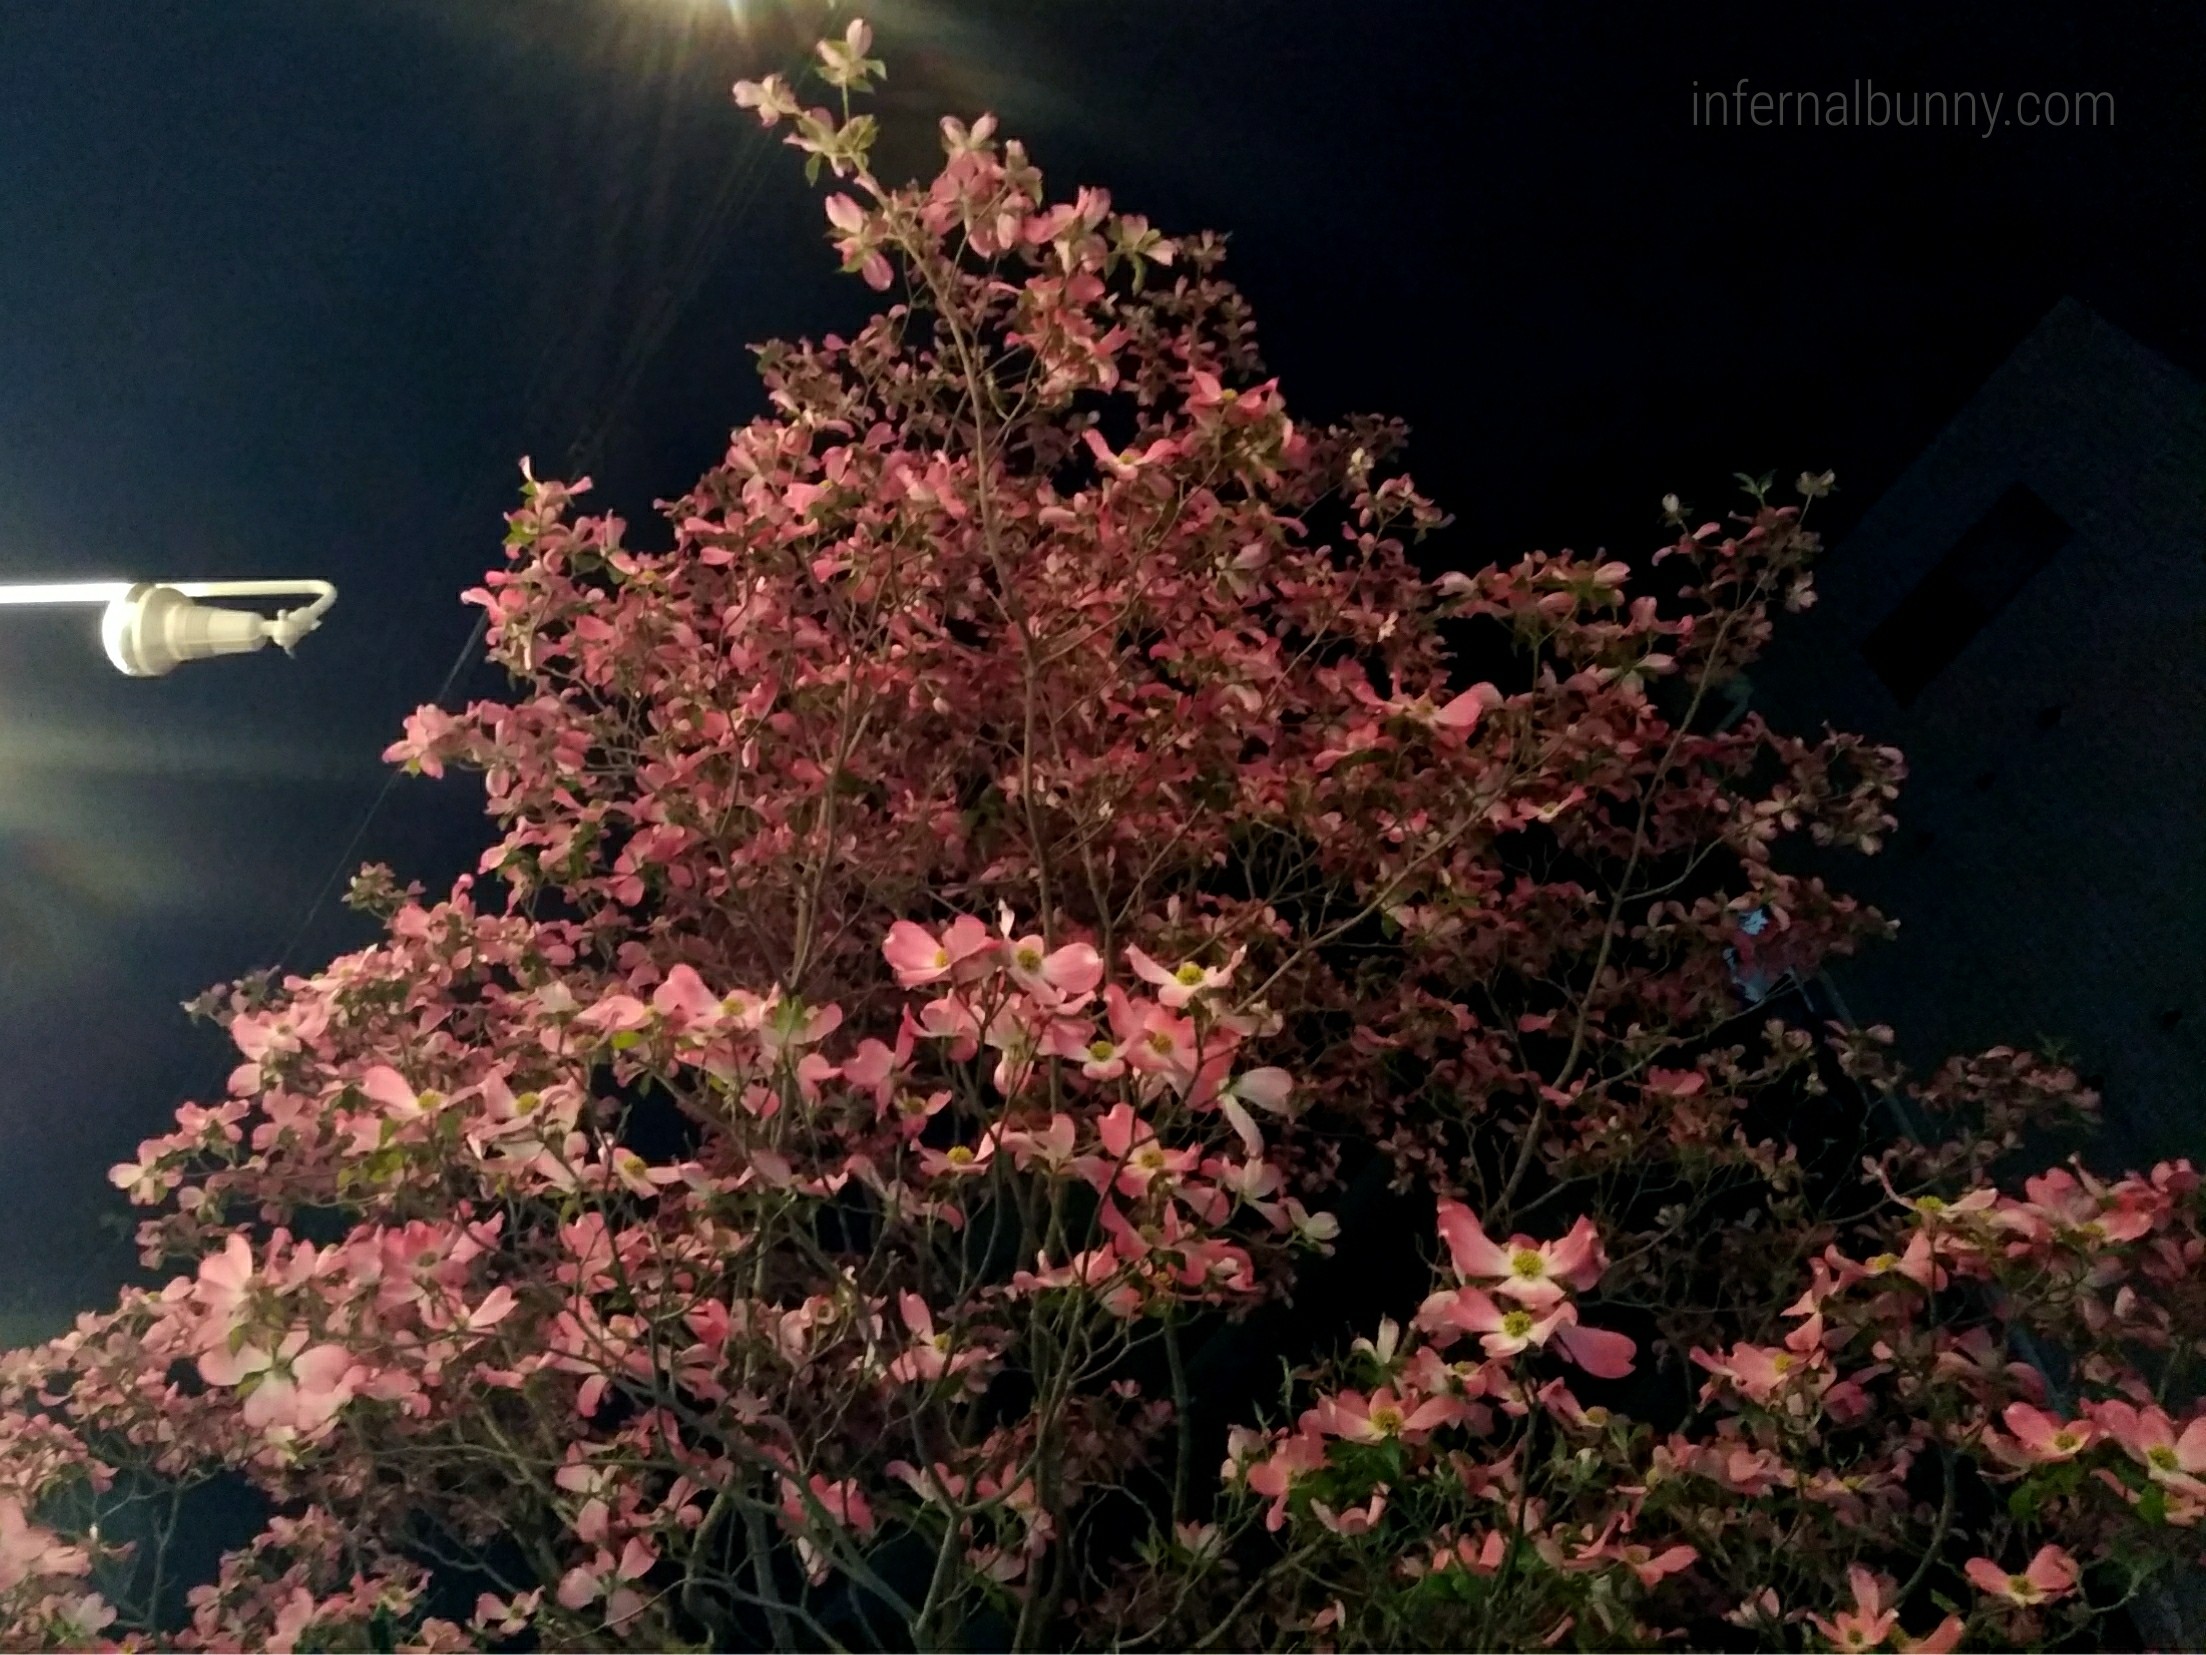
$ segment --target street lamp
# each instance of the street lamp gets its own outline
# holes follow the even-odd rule
[[[124,674],[141,677],[165,675],[183,661],[256,651],[272,641],[288,655],[301,637],[313,630],[336,599],[336,588],[324,580],[253,582],[91,582],[34,584],[0,587],[0,605],[104,604],[100,633],[108,658]],[[316,601],[270,618],[248,610],[204,605],[193,600],[223,597],[269,597],[312,594]]]

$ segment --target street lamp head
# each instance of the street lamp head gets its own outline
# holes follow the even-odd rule
[[[142,582],[108,605],[101,620],[101,636],[108,658],[124,674],[140,677],[165,675],[183,661],[258,650],[269,641],[269,621],[253,611],[201,605],[171,587]]]

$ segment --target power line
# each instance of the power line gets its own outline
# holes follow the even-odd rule
[[[673,282],[659,289],[638,318],[616,363],[614,383],[600,418],[567,452],[569,474],[582,475],[599,461],[615,427],[646,372],[714,266],[716,250],[758,195],[770,146],[754,128],[727,166],[711,205],[677,265]],[[404,771],[393,765],[295,931],[265,976],[277,983],[340,882],[358,867],[354,858]],[[490,612],[481,610],[439,687],[433,703],[441,708],[486,636]],[[531,396],[543,394],[543,371],[553,348],[549,344],[532,377]],[[205,1089],[211,1092],[222,1084],[227,1067]],[[472,516],[472,499],[461,511]],[[783,70],[793,79],[795,64]]]
[[[389,767],[384,781],[298,927],[269,971],[271,979],[278,979],[321,912],[337,882],[356,864],[353,859],[366,835],[404,771],[395,765]],[[489,615],[487,608],[479,613],[467,641],[463,644],[433,701],[441,707],[486,634]]]

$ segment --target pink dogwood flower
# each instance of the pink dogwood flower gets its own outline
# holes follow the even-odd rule
[[[881,950],[903,988],[913,988],[944,980],[971,981],[984,971],[1000,942],[979,919],[964,914],[953,921],[939,937],[909,920],[898,920],[889,929]]]
[[[1102,980],[1105,968],[1094,947],[1084,942],[1074,942],[1046,952],[1043,938],[1030,935],[1012,942],[1007,963],[1007,975],[1039,1003],[1053,1010],[1065,1010],[1085,1002]]]
[[[1130,946],[1125,951],[1125,957],[1137,976],[1156,987],[1158,1001],[1168,1009],[1182,1010],[1203,994],[1228,986],[1245,952],[1245,948],[1237,949],[1222,967],[1209,968],[1192,961],[1185,962],[1174,968],[1166,968],[1139,948]]]
[[[1452,1396],[1432,1396],[1421,1400],[1397,1395],[1390,1387],[1382,1386],[1367,1397],[1351,1389],[1324,1398],[1302,1417],[1304,1430],[1353,1442],[1374,1443],[1397,1439],[1413,1445],[1424,1440],[1436,1429],[1467,1416],[1467,1405]]]
[[[1584,1291],[1597,1284],[1607,1264],[1597,1231],[1589,1219],[1582,1218],[1558,1241],[1542,1243],[1516,1235],[1505,1248],[1492,1242],[1469,1209],[1453,1201],[1440,1203],[1438,1225],[1458,1277],[1465,1282],[1493,1282],[1493,1291],[1536,1310],[1557,1303],[1569,1289]]]
[[[1898,1614],[1886,1598],[1891,1584],[1857,1563],[1847,1571],[1855,1606],[1829,1619],[1811,1614],[1810,1621],[1835,1650],[1858,1652],[1881,1649],[1898,1625]]]
[[[1520,1304],[1503,1311],[1488,1295],[1476,1288],[1467,1287],[1432,1295],[1419,1310],[1418,1326],[1441,1337],[1464,1332],[1482,1334],[1482,1348],[1489,1357],[1502,1360],[1545,1345],[1551,1337],[1571,1361],[1600,1378],[1621,1378],[1632,1370],[1635,1345],[1628,1337],[1607,1331],[1578,1326],[1575,1305],[1557,1301],[1540,1313]]]
[[[1632,1543],[1615,1547],[1614,1558],[1631,1570],[1642,1587],[1651,1589],[1670,1575],[1680,1573],[1694,1564],[1700,1556],[1696,1548],[1681,1543],[1657,1552],[1648,1546]]]
[[[882,948],[883,956],[894,972],[900,987],[910,989],[941,980],[949,975],[953,962],[951,954],[935,936],[911,921],[898,919],[889,929]]]
[[[1244,1468],[1234,1461],[1228,1461],[1227,1475],[1239,1474],[1251,1491],[1271,1501],[1265,1520],[1266,1530],[1276,1533],[1286,1521],[1289,1500],[1297,1480],[1326,1466],[1326,1452],[1322,1440],[1308,1435],[1294,1435],[1279,1444],[1269,1456]]]
[[[243,1317],[251,1294],[254,1266],[251,1245],[242,1233],[230,1233],[223,1251],[201,1260],[193,1293],[218,1330],[218,1336],[225,1337]]]
[[[2100,1429],[2088,1421],[2063,1422],[2055,1416],[2020,1401],[2008,1405],[2001,1417],[2018,1443],[2024,1456],[2033,1463],[2045,1464],[2071,1459],[2088,1447],[2101,1436]]]
[[[1132,1002],[1113,984],[1105,993],[1117,1054],[1127,1068],[1144,1075],[1154,1075],[1180,1089],[1190,1085],[1200,1068],[1194,1023],[1157,1002]]]
[[[1098,1192],[1113,1188],[1126,1197],[1137,1199],[1147,1193],[1153,1183],[1163,1179],[1167,1186],[1194,1171],[1200,1157],[1195,1150],[1167,1150],[1148,1123],[1139,1118],[1130,1104],[1120,1101],[1095,1123],[1103,1154],[1081,1158],[1074,1163]]]
[[[10,1591],[27,1580],[40,1575],[81,1575],[90,1571],[90,1557],[81,1549],[66,1545],[54,1534],[31,1523],[21,1502],[12,1496],[0,1496],[0,1592]]]
[[[2009,1573],[1990,1558],[1978,1557],[1967,1562],[1964,1572],[1971,1583],[1986,1594],[2019,1606],[2031,1607],[2060,1598],[2073,1590],[2080,1572],[2073,1558],[2061,1547],[2051,1544],[2041,1547],[2023,1573]]]
[[[1901,1635],[1896,1647],[1900,1655],[1948,1655],[1958,1647],[1966,1629],[1966,1623],[1960,1616],[1949,1614],[1930,1632],[1918,1638]]]
[[[2206,1413],[2192,1420],[2178,1433],[2171,1418],[2158,1407],[2139,1408],[2120,1399],[2084,1404],[2093,1421],[2138,1464],[2144,1467],[2153,1481],[2163,1483],[2195,1499],[2206,1499]]]
[[[200,1375],[210,1386],[249,1387],[242,1406],[245,1423],[256,1430],[279,1426],[310,1434],[331,1419],[352,1396],[351,1374],[355,1366],[351,1354],[336,1344],[322,1343],[307,1349],[308,1330],[292,1329],[273,1351],[249,1342],[232,1351],[224,1345],[201,1355],[198,1364]]]
[[[1741,1342],[1727,1355],[1721,1356],[1697,1349],[1691,1353],[1694,1362],[1721,1378],[1728,1379],[1749,1402],[1765,1405],[1784,1387],[1800,1383],[1810,1375],[1820,1373],[1821,1353],[1802,1353],[1782,1348],[1761,1346]]]
[[[1337,1513],[1325,1502],[1312,1499],[1309,1511],[1323,1527],[1336,1534],[1351,1536],[1367,1533],[1380,1522],[1387,1505],[1387,1491],[1382,1487],[1375,1491],[1365,1506],[1347,1508]]]
[[[913,1340],[888,1368],[887,1379],[897,1383],[931,1383],[949,1374],[956,1374],[987,1360],[988,1352],[974,1345],[952,1354],[949,1335],[937,1331],[929,1305],[918,1294],[907,1291],[899,1294],[899,1312]]]

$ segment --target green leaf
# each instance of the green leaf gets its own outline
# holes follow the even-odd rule
[[[625,1051],[639,1044],[641,1040],[640,1032],[633,1030],[619,1030],[612,1035],[610,1045],[616,1051]]]

